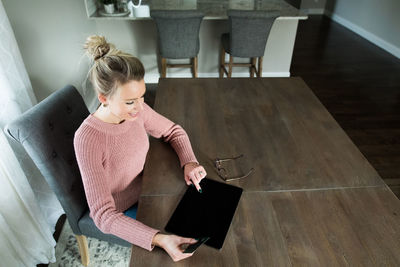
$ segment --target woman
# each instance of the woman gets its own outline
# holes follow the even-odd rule
[[[141,188],[141,176],[149,146],[148,134],[158,138],[163,137],[165,141],[170,143],[178,155],[181,166],[184,170],[184,178],[187,185],[193,184],[201,193],[200,182],[207,174],[203,167],[199,165],[193,152],[186,132],[178,125],[152,110],[144,101],[144,95],[146,90],[144,80],[144,68],[141,62],[131,55],[118,50],[101,36],[89,36],[85,44],[86,51],[94,60],[93,66],[89,72],[89,76],[101,104],[95,112],[87,117],[75,134],[74,141],[75,152],[82,177],[91,217],[102,232],[115,235],[133,244],[151,251],[156,245],[162,248],[176,261],[192,256],[182,252],[182,245],[196,243],[194,239],[162,234],[157,230],[145,225],[137,220],[135,211]]]

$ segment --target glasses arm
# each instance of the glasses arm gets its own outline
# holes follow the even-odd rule
[[[231,160],[235,160],[240,158],[243,157],[243,154],[240,155],[235,157],[227,158],[220,159],[218,158],[214,161],[217,163],[218,163]]]
[[[218,174],[220,177],[221,178],[225,181],[229,181],[236,180],[240,179],[245,178],[251,174],[254,170],[254,168],[251,168],[248,172],[248,173],[242,176],[237,177],[233,177],[229,178],[225,176],[224,176],[218,172]]]

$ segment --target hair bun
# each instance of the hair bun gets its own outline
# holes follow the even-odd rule
[[[96,60],[102,57],[107,54],[110,50],[110,45],[106,40],[104,36],[94,35],[88,37],[85,43],[84,47],[87,51],[88,55],[89,54]]]

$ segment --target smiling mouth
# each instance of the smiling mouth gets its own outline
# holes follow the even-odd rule
[[[137,117],[138,113],[139,112],[135,113],[130,113],[128,114],[132,117]]]

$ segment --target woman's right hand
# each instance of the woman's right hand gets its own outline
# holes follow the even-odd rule
[[[197,242],[195,239],[191,238],[186,238],[174,235],[168,235],[157,233],[153,238],[152,244],[158,246],[162,248],[167,252],[174,262],[187,258],[193,255],[193,253],[183,253],[183,245],[188,244],[192,244]]]

